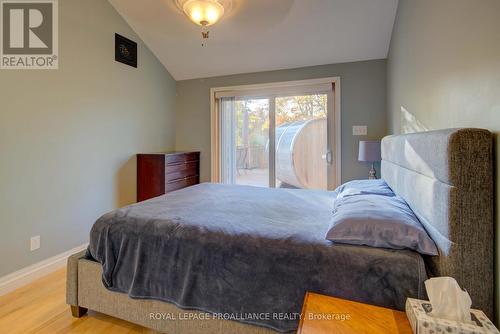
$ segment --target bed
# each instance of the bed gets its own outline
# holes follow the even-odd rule
[[[406,297],[424,298],[423,283],[427,276],[446,275],[455,277],[470,293],[475,305],[491,316],[493,309],[493,222],[492,141],[490,132],[474,129],[452,129],[418,134],[385,137],[383,141],[382,176],[394,191],[405,199],[439,247],[440,256],[425,258],[414,252],[334,244],[324,239],[334,194],[320,191],[273,189],[203,184],[114,211],[102,217],[92,228],[89,254],[76,254],[68,260],[67,301],[77,317],[88,308],[168,333],[218,333],[222,332],[255,333],[290,332],[295,329],[305,291],[312,291],[394,308],[402,309]],[[168,242],[160,236],[169,235]]]

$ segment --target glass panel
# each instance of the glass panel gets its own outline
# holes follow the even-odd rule
[[[328,139],[327,132],[327,108],[328,94],[307,95],[275,97],[276,121],[276,187],[288,188],[319,189],[328,190],[328,180],[327,176],[328,166],[326,162],[327,144]]]
[[[235,184],[236,159],[236,125],[235,102],[234,98],[222,98],[220,101],[220,132],[221,158],[221,182],[227,184]]]
[[[236,123],[236,159],[235,184],[269,187],[269,154],[268,150],[269,132],[269,99],[239,99],[235,101]]]

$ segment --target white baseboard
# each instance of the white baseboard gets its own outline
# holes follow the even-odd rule
[[[29,266],[7,275],[0,278],[0,296],[4,295],[30,283],[37,279],[53,272],[65,266],[68,257],[85,249],[88,247],[88,242],[65,252],[52,257]]]

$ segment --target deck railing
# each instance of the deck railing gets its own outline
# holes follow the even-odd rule
[[[260,169],[264,168],[268,168],[268,162],[267,153],[264,145],[256,145],[252,146],[238,146],[236,150],[237,158],[236,164],[238,169],[254,169],[258,168]]]

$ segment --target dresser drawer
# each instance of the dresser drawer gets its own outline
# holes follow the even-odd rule
[[[192,161],[199,161],[199,153],[185,153],[181,154],[177,154],[167,155],[166,158],[166,164],[168,165],[175,164]]]
[[[197,176],[193,176],[191,177],[186,177],[182,179],[178,180],[175,180],[167,183],[165,188],[167,192],[176,190],[191,186],[199,183],[199,177]]]
[[[184,162],[173,164],[166,165],[166,174],[169,174],[177,172],[186,171],[193,171],[195,172],[195,176],[198,169],[198,161],[191,161],[189,162]]]
[[[176,180],[181,179],[188,177],[198,176],[197,171],[197,163],[194,163],[194,166],[189,166],[189,168],[180,169],[176,171],[174,171],[168,172],[166,178],[167,182],[171,182]],[[188,165],[186,164],[181,164],[184,165]]]

